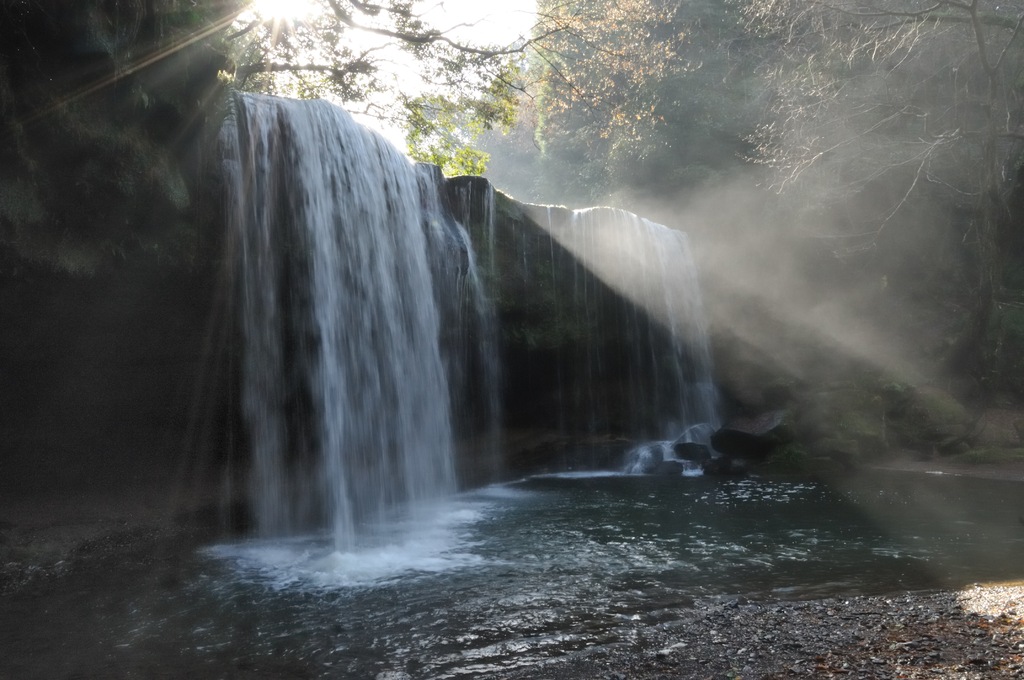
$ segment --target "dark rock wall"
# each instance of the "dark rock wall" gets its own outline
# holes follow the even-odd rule
[[[230,412],[231,388],[229,280],[222,277],[223,241],[216,184],[207,180],[209,141],[217,131],[223,93],[217,73],[227,62],[213,42],[189,39],[239,3],[168,0],[13,1],[0,3],[0,427],[0,490],[9,492],[122,486],[136,479],[171,481],[223,457],[235,432]]]
[[[204,275],[142,263],[84,279],[21,266],[14,276],[0,276],[0,377],[0,490],[7,492],[70,491],[164,481],[170,489],[176,482],[193,481],[223,463],[238,429],[232,413],[234,375],[229,349],[232,330],[225,279],[212,272]]]
[[[678,385],[666,378],[665,361],[676,359],[669,332],[586,268],[539,224],[530,211],[547,211],[544,207],[523,205],[492,189],[484,178],[464,177],[449,179],[446,187],[451,208],[470,233],[485,286],[497,311],[503,381],[505,427],[550,429],[571,435],[653,438],[666,421],[680,418]],[[559,219],[568,219],[566,208],[550,208]]]

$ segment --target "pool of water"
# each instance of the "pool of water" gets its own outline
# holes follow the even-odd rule
[[[68,580],[61,591],[10,604],[9,615],[24,617],[13,642],[51,649],[87,675],[111,670],[124,676],[170,669],[195,677],[372,677],[383,671],[404,671],[415,677],[462,677],[532,664],[543,658],[606,646],[636,643],[646,627],[675,617],[677,609],[707,598],[795,598],[933,588],[982,581],[1024,577],[1024,504],[1018,484],[937,476],[897,474],[863,476],[830,484],[799,480],[675,478],[590,474],[542,476],[465,493],[444,503],[397,516],[371,533],[375,538],[347,553],[337,553],[323,536],[306,536],[274,541],[238,541],[206,546],[176,559],[174,578],[154,567],[118,575],[116,568]],[[62,669],[24,662],[25,677]]]

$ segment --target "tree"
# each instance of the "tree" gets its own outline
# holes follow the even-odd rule
[[[511,63],[507,74],[493,82],[482,95],[452,98],[436,95],[411,96],[405,100],[405,108],[409,115],[406,136],[409,154],[420,161],[438,165],[446,175],[483,175],[490,155],[474,146],[480,136],[498,127],[504,133],[514,124],[518,100],[508,83],[513,82],[515,65]]]
[[[568,2],[539,2],[538,11],[546,25],[560,27],[544,41],[535,59],[537,107],[537,139],[550,180],[559,177],[557,184],[581,201],[592,202],[608,196],[615,184],[614,157],[643,156],[638,144],[659,122],[657,87],[677,65],[672,61],[680,38],[671,29],[671,14],[665,3],[654,0],[629,0],[625,2],[575,0]]]
[[[478,132],[506,122],[510,116],[509,106],[516,78],[516,57],[530,48],[530,38],[507,45],[482,45],[459,40],[456,30],[465,26],[438,28],[424,20],[419,3],[411,0],[383,0],[377,3],[354,0],[313,0],[314,9],[298,20],[282,21],[248,14],[227,39],[236,45],[237,65],[234,76],[237,87],[306,98],[325,97],[342,103],[349,109],[409,130],[409,149],[417,159],[437,163],[454,172],[480,172],[486,155],[468,148]]]
[[[742,61],[744,52],[735,48],[744,35],[737,11],[727,0],[703,0],[683,3],[666,0],[600,0],[539,3],[540,25],[552,30],[538,42],[531,66],[535,136],[541,156],[543,185],[554,186],[581,202],[604,201],[611,195],[673,195],[725,174],[740,163],[745,137],[753,126]]]
[[[519,55],[530,41],[492,47],[458,43],[451,31],[434,28],[416,13],[419,4],[407,1],[309,0],[320,9],[292,22],[263,18],[251,12],[254,0],[3,0],[0,4],[0,156],[0,269],[8,252],[16,260],[35,260],[65,271],[87,274],[142,251],[167,262],[201,262],[211,230],[201,228],[199,216],[208,184],[199,179],[201,160],[213,146],[207,136],[223,115],[224,86],[308,96],[327,96],[380,117],[416,122],[414,148],[422,159],[449,164],[449,171],[478,170],[481,157],[465,150],[475,130],[502,124],[508,117],[508,91]],[[419,74],[415,81],[401,80],[381,69],[397,62],[404,71]]]
[[[758,159],[773,169],[776,188],[804,202],[826,208],[840,218],[830,221],[829,236],[839,256],[872,250],[893,230],[926,212],[933,220],[953,214],[969,252],[971,314],[949,359],[953,368],[969,368],[988,329],[1004,257],[997,246],[1000,229],[1007,225],[1007,199],[1016,181],[1021,157],[1024,68],[1024,3],[984,0],[753,0],[747,7],[748,25],[764,38],[776,42],[781,57],[765,72],[771,84],[773,117],[758,130]]]

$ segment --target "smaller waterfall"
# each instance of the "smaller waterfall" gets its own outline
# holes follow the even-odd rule
[[[661,440],[676,439],[683,430],[699,425],[711,431],[719,427],[718,396],[713,377],[707,326],[697,272],[686,234],[620,210],[604,208],[571,211],[566,219],[554,219],[552,209],[546,211],[547,225],[551,238],[576,258],[573,285],[574,306],[588,314],[602,314],[598,284],[611,288],[633,306],[628,314],[615,320],[624,326],[628,345],[629,383],[626,387],[632,401],[645,411],[656,415],[656,426],[638,433]],[[610,366],[622,361],[625,357],[604,355],[598,346],[587,348],[586,369],[595,379]]]
[[[237,98],[233,123],[225,128],[229,184],[229,207],[239,247],[241,315],[244,344],[242,403],[252,451],[252,489],[257,525],[265,536],[329,527],[339,550],[351,549],[370,526],[394,510],[448,495],[456,489],[453,416],[461,397],[452,396],[453,383],[463,390],[475,380],[493,380],[485,369],[467,376],[462,355],[469,351],[465,318],[485,307],[475,285],[474,260],[464,230],[440,209],[435,168],[415,165],[380,136],[360,126],[344,111],[323,101],[301,101],[246,95]],[[486,343],[476,343],[477,352],[491,351]],[[488,324],[476,319],[474,333]],[[470,298],[469,312],[461,301]]]
[[[698,476],[703,474],[704,464],[715,456],[710,446],[710,439],[716,428],[712,423],[701,422],[688,427],[673,441],[661,441],[645,442],[634,447],[626,453],[623,471],[628,474],[659,474],[664,475],[681,474],[685,476]]]
[[[674,442],[666,441],[645,442],[627,452],[623,469],[626,474],[652,474],[694,476],[700,476],[703,472],[700,462],[676,457],[674,449]]]

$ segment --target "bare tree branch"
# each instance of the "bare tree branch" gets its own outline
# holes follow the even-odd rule
[[[344,9],[338,0],[327,0],[336,18],[343,24],[352,29],[397,40],[416,45],[424,45],[438,43],[446,44],[460,52],[488,57],[495,57],[522,53],[526,49],[526,45],[537,41],[536,37],[523,44],[502,48],[479,48],[453,40],[444,32],[433,29],[418,32],[404,31],[372,26],[357,21],[352,14]],[[364,3],[352,3],[357,6]]]

